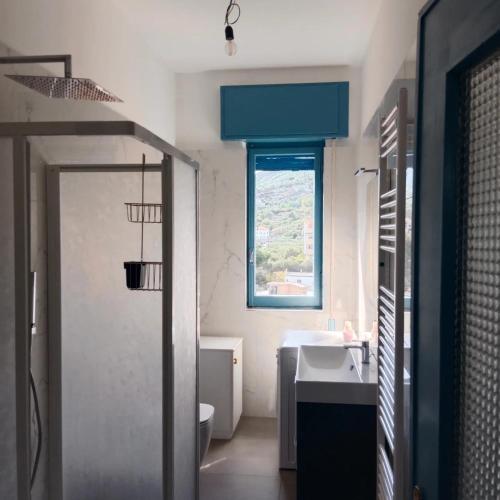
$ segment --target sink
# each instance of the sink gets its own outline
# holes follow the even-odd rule
[[[360,383],[362,380],[358,369],[350,351],[342,346],[321,346],[309,345],[300,347],[298,366],[297,370],[296,381],[338,382],[349,383]]]
[[[299,349],[295,383],[296,387],[296,402],[344,404],[358,404],[375,405],[377,393],[377,369],[375,359],[372,355],[370,364],[362,364],[359,350],[348,349],[338,345],[303,345]]]

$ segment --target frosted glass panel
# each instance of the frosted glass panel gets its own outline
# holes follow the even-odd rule
[[[0,293],[0,378],[1,382],[0,403],[0,498],[17,499],[16,425],[15,364],[15,307],[14,256],[14,220],[12,139],[1,139],[0,144],[0,277],[1,282]]]
[[[124,203],[140,201],[140,172],[90,172],[72,173],[62,172],[60,186],[61,220],[62,368],[62,406],[63,500],[161,500],[162,494],[162,294],[158,292],[143,292],[127,290],[125,283],[124,261],[138,260],[140,256],[140,225],[128,222]],[[144,242],[144,260],[162,261],[161,224],[145,225]],[[161,178],[159,172],[147,172],[145,190],[148,201],[161,202]]]
[[[455,387],[456,411],[455,448],[453,455],[456,461],[456,491],[454,497],[460,500],[500,498],[500,453],[499,442],[500,414],[499,410],[500,388],[500,336],[499,323],[500,297],[500,262],[498,258],[500,250],[500,200],[498,194],[500,179],[500,151],[497,144],[500,133],[500,50],[468,72],[463,77],[461,120],[462,129],[461,144],[462,148],[459,168],[458,215],[458,291],[456,301],[457,306],[456,373]]]
[[[196,208],[196,173],[191,167],[179,161],[175,161],[173,175],[174,224],[173,263],[173,332],[174,356],[174,500],[192,500],[196,499],[198,461],[197,434],[199,428],[196,397],[197,367],[197,317]]]

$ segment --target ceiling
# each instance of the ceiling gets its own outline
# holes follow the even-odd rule
[[[234,28],[238,52],[235,57],[227,57],[224,51],[224,18],[228,0],[119,0],[117,4],[133,22],[146,41],[167,64],[170,69],[177,72],[192,72],[209,70],[276,67],[286,67],[360,64],[366,51],[377,16],[381,0],[239,0],[241,8],[241,18]]]

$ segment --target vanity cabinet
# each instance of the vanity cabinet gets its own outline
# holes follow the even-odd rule
[[[309,403],[297,402],[297,500],[329,500],[333,498],[355,500],[376,500],[376,474],[377,470],[376,453],[377,448],[376,431],[377,406],[372,405]]]
[[[199,368],[200,402],[212,405],[215,409],[212,439],[231,439],[242,414],[243,382],[243,339],[239,337],[200,336],[200,364]]]
[[[329,345],[343,343],[343,332],[300,330],[288,330],[283,333],[280,347],[277,352],[277,404],[279,451],[279,463],[280,469],[296,469],[296,397],[295,380],[299,346],[306,344]]]
[[[295,391],[295,376],[297,369],[297,363],[299,347],[305,344],[340,344],[344,341],[342,332],[335,332],[316,330],[288,330],[283,333],[280,347],[276,355],[277,365],[278,392],[277,397],[278,421],[278,433],[280,456],[280,469],[297,469],[297,438],[296,434],[297,420],[297,413]]]
[[[282,347],[277,351],[278,369],[278,418],[279,454],[279,463],[280,469],[296,469],[296,408],[295,385],[295,378],[297,363],[298,347]]]
[[[297,500],[329,500],[333,499],[366,500],[376,500],[377,449],[377,360],[367,344],[362,349],[346,349],[346,346],[303,345],[299,348],[296,381],[297,419]]]

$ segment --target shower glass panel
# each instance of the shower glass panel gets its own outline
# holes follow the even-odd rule
[[[62,470],[63,500],[115,500],[162,500],[162,293],[129,291],[126,287],[123,261],[138,260],[140,254],[140,225],[128,223],[124,202],[141,199],[141,175],[139,171],[62,171],[60,175],[61,287],[61,334]],[[160,224],[145,224],[145,259],[162,261],[162,229]],[[150,199],[161,202],[161,173],[148,171],[145,175],[145,192]]]
[[[1,230],[0,249],[0,279],[2,284],[0,291],[0,372],[3,389],[0,393],[0,441],[2,445],[0,449],[0,498],[17,498],[17,462],[11,458],[16,456],[16,406],[15,347],[15,257],[14,234],[14,184],[12,151],[13,141],[9,139],[0,139],[0,226]]]
[[[37,431],[29,391],[29,368],[33,370],[40,403],[43,438],[40,465],[31,497],[55,500],[103,499],[196,500],[198,492],[198,396],[197,389],[198,301],[197,235],[198,201],[198,162],[133,121],[105,121],[0,123],[0,178],[2,229],[0,252],[3,262],[4,300],[0,300],[0,326],[11,332],[0,344],[5,387],[0,404],[0,417],[6,422],[0,455],[0,498],[30,498],[30,471],[33,467]],[[146,201],[162,206],[163,222],[144,227],[144,259],[161,263],[168,271],[161,291],[151,293],[127,289],[123,262],[140,259],[140,224],[130,223],[125,203],[141,202],[141,155],[146,154]],[[37,322],[30,363],[30,271],[37,271]]]
[[[197,218],[197,173],[193,168],[179,160],[174,160],[172,174],[171,210],[166,206],[172,225],[173,251],[171,262],[171,276],[174,294],[172,304],[172,335],[175,359],[173,365],[173,412],[174,416],[173,439],[173,457],[175,480],[173,495],[173,500],[195,500],[198,496],[199,446],[198,442],[199,426],[199,410],[196,396],[198,376],[197,362],[198,358],[198,313],[197,302],[198,288],[197,269],[198,265],[197,248],[198,231]]]

